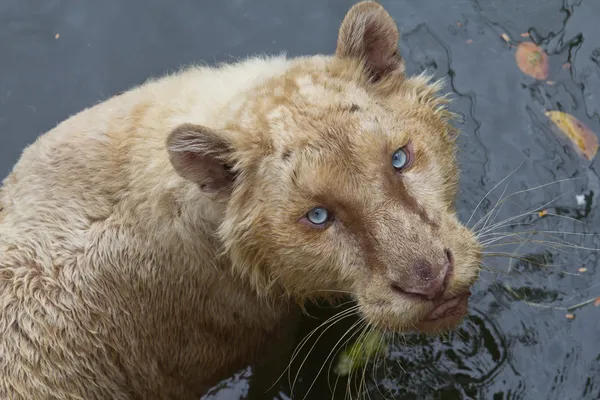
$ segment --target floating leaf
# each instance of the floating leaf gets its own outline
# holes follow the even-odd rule
[[[530,37],[530,36],[529,32],[523,32],[525,33],[521,33],[521,37],[525,37],[526,39],[526,37]]]
[[[583,273],[587,271],[587,268],[583,267],[582,267],[577,270],[582,273]]]
[[[510,38],[506,33],[502,33],[501,36],[504,41],[508,43],[510,43]]]
[[[572,320],[575,318],[575,315],[571,313],[567,313],[565,316],[567,319]]]
[[[563,64],[562,67],[564,69],[570,69],[571,67],[571,63],[567,62]]]
[[[595,299],[594,306],[599,307],[600,305],[600,297],[599,297]]]
[[[59,39],[60,38],[60,34],[58,33],[55,34],[55,39]]]
[[[472,44],[473,42],[473,40],[471,39],[469,39],[465,42],[468,44]]]
[[[547,210],[543,210],[539,212],[538,211],[538,216],[541,217],[542,217],[548,214],[548,211]]]
[[[588,127],[571,115],[560,111],[548,111],[545,114],[576,146],[586,159],[591,160],[595,157],[599,147],[598,137]]]
[[[548,76],[548,56],[544,50],[532,42],[523,42],[518,45],[515,55],[516,63],[522,72],[539,80],[545,80]]]
[[[335,373],[341,376],[349,375],[352,371],[361,366],[366,364],[374,355],[387,348],[382,332],[376,331],[371,331],[351,346],[343,351],[338,358],[338,362],[334,370]]]

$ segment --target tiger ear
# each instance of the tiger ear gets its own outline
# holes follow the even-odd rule
[[[168,137],[166,143],[170,161],[177,173],[184,178],[197,184],[202,191],[222,198],[230,195],[234,177],[227,165],[232,152],[232,146],[226,134],[200,125],[190,124],[182,124],[173,130]]]
[[[395,70],[403,70],[403,61],[398,51],[399,33],[396,23],[385,9],[375,1],[363,1],[354,5],[347,13],[340,27],[337,41],[336,56],[343,58],[356,58],[364,62],[371,80],[376,81]]]

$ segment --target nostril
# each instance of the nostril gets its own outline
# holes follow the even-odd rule
[[[448,262],[445,269],[444,286],[445,287],[447,287],[452,276],[454,271],[454,258],[452,253],[450,249],[445,249],[445,252]]]
[[[402,282],[392,282],[391,286],[394,291],[413,297],[429,300],[434,300],[441,297],[444,293],[449,284],[453,272],[454,264],[453,254],[449,249],[445,249],[444,252],[446,259],[438,259],[439,264],[433,265],[426,260],[422,259],[416,260],[412,265],[409,273]]]
[[[446,257],[451,267],[454,263],[453,255],[451,251],[452,250],[446,249],[445,250]]]
[[[432,281],[427,284],[420,286],[409,286],[404,284],[396,283],[391,283],[391,289],[405,296],[411,297],[416,299],[427,300],[434,300],[442,296],[444,292],[445,288],[445,284],[439,280],[435,280],[437,281]]]
[[[390,287],[391,285],[392,290],[406,297],[417,299],[422,299],[429,300],[428,296],[424,294],[419,291],[415,291],[410,289],[404,289],[401,284],[395,283],[391,283]]]

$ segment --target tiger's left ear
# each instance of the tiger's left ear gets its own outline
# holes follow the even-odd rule
[[[344,58],[356,58],[364,62],[371,81],[377,81],[391,72],[403,69],[403,61],[398,51],[399,33],[396,23],[384,8],[379,3],[372,1],[363,1],[354,5],[347,13],[340,27],[338,37],[336,52],[336,56]]]
[[[201,190],[217,200],[226,200],[230,195],[235,177],[226,165],[233,151],[233,146],[225,133],[204,126],[187,123],[177,126],[168,136],[166,145],[170,161],[176,172],[182,177],[197,184]]]

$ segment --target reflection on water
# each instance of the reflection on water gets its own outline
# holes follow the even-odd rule
[[[390,346],[392,350],[388,360],[383,361],[384,368],[376,369],[381,392],[387,396],[382,398],[408,399],[421,398],[420,396],[434,397],[441,392],[448,396],[459,398],[476,395],[478,390],[493,378],[501,368],[506,366],[507,350],[501,333],[489,318],[475,309],[461,327],[450,335],[446,340],[426,338],[409,338],[406,343],[395,343]]]
[[[462,179],[458,207],[462,221],[467,221],[482,197],[512,171],[512,178],[488,196],[474,214],[471,225],[495,209],[485,240],[518,233],[514,240],[490,241],[482,273],[471,300],[470,314],[459,329],[444,339],[407,335],[391,342],[386,356],[349,380],[338,378],[329,368],[331,350],[354,321],[341,321],[321,336],[298,373],[297,362],[291,370],[292,377],[299,373],[292,395],[299,399],[345,399],[349,388],[354,399],[360,395],[372,399],[600,399],[600,309],[590,304],[580,308],[568,308],[600,294],[600,265],[594,249],[600,247],[598,203],[599,183],[597,158],[591,164],[577,154],[569,142],[552,130],[544,111],[559,110],[573,114],[596,132],[600,132],[598,93],[600,89],[600,26],[596,21],[600,13],[600,1],[567,0],[447,1],[442,8],[439,1],[382,1],[397,20],[403,32],[401,48],[411,75],[428,69],[447,82],[446,88],[453,96],[452,110],[459,114]],[[545,49],[550,58],[550,75],[547,82],[534,80],[522,74],[514,60],[515,44],[530,39]],[[268,394],[258,389],[250,398],[289,398],[291,391],[286,377]],[[336,311],[318,308],[310,310],[319,320],[306,319],[299,337],[303,337]],[[501,197],[520,191],[498,208],[494,208]],[[509,35],[511,45],[500,37],[503,33]],[[528,190],[552,182],[556,183],[533,190]],[[567,242],[575,246],[560,247]],[[546,215],[536,213],[544,208]]]

